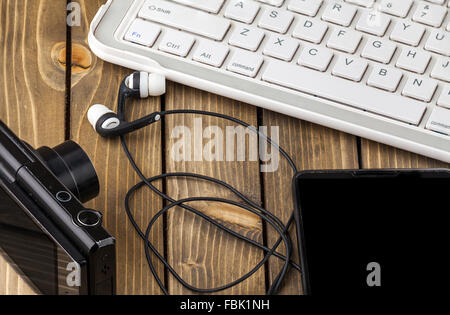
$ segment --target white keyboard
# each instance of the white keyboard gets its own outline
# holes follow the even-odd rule
[[[293,116],[311,121],[442,160],[450,163],[450,0],[347,0],[343,1],[299,0],[110,0],[98,13],[91,27],[90,45],[93,51],[103,59],[138,70],[163,72],[169,79]]]

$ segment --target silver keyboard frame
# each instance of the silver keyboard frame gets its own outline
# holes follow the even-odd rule
[[[100,58],[106,61],[136,70],[163,74],[169,80],[241,101],[270,110],[339,130],[433,158],[450,163],[450,136],[443,135],[423,128],[434,107],[435,102],[429,103],[424,118],[419,126],[414,126],[325,99],[261,81],[261,74],[265,70],[264,63],[256,78],[250,78],[227,71],[224,67],[216,68],[193,61],[191,57],[196,45],[192,48],[190,54],[184,58],[162,52],[154,48],[149,48],[128,42],[123,39],[125,33],[137,15],[145,0],[109,0],[99,10],[92,22],[88,39],[91,50]],[[356,87],[362,83],[354,83]]]

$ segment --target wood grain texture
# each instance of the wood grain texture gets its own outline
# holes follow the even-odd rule
[[[263,257],[261,251],[219,230],[198,217],[180,208],[176,208],[170,211],[167,217],[167,253],[169,261],[184,280],[195,287],[208,288],[220,286],[237,279],[257,264]],[[259,204],[261,200],[259,176],[259,161],[250,162],[212,161],[174,161],[170,152],[175,142],[179,140],[178,136],[170,137],[177,126],[186,126],[191,130],[192,138],[190,143],[194,148],[194,119],[200,119],[203,128],[201,132],[208,126],[217,126],[225,132],[226,126],[236,126],[233,123],[215,118],[191,115],[178,115],[166,117],[166,164],[167,172],[183,171],[202,174],[223,180],[230,184]],[[256,126],[257,122],[256,108],[242,103],[170,82],[166,96],[166,109],[193,109],[224,113],[240,119]],[[214,203],[192,203],[190,205],[196,207],[214,218],[221,220],[225,225],[246,236],[262,243],[262,226],[260,220],[249,215],[241,210],[226,205]],[[167,193],[175,199],[197,196],[212,196],[238,200],[230,192],[212,184],[190,179],[171,179],[167,181]],[[220,294],[264,294],[265,290],[264,268],[239,285],[218,293]],[[182,294],[191,293],[170,276],[169,283],[170,294]],[[235,218],[241,216],[240,224],[236,224]],[[190,158],[194,160],[194,149]],[[210,140],[204,140],[205,144]]]
[[[117,239],[117,284],[118,294],[156,294],[160,292],[151,274],[145,258],[143,243],[129,222],[124,207],[124,199],[127,191],[139,181],[122,150],[118,139],[103,139],[93,130],[86,117],[88,109],[92,104],[103,104],[116,111],[117,94],[121,80],[132,71],[102,61],[89,51],[87,40],[89,24],[103,1],[88,1],[80,1],[83,14],[81,27],[72,27],[72,46],[74,47],[72,60],[90,60],[90,65],[84,71],[77,69],[77,62],[73,65],[71,97],[71,138],[79,142],[91,158],[98,172],[101,190],[99,197],[87,205],[104,213],[104,226]],[[155,124],[127,137],[130,149],[142,171],[150,177],[162,172],[161,125]],[[162,206],[162,201],[146,189],[144,189],[135,194],[131,204],[136,220],[144,231],[151,218]],[[160,109],[159,98],[149,98],[145,100],[128,101],[127,119],[132,120]],[[161,252],[164,252],[162,222],[157,224],[151,236],[151,240]],[[163,275],[162,268],[156,263],[160,274]]]
[[[103,139],[97,135],[87,121],[86,114],[90,104],[101,103],[115,110],[120,80],[132,71],[100,61],[90,50],[87,43],[88,25],[104,0],[78,0],[82,8],[82,26],[72,27],[72,41],[66,44],[66,0],[1,0],[0,8],[0,117],[22,138],[34,146],[58,144],[64,140],[66,122],[70,137],[80,143],[91,158],[98,172],[101,188],[100,196],[86,205],[104,213],[105,226],[117,239],[117,286],[119,294],[161,294],[150,272],[145,257],[143,243],[132,228],[125,213],[123,200],[128,189],[139,181],[124,154],[117,139]],[[166,118],[164,131],[161,124],[155,124],[127,137],[131,151],[145,174],[151,176],[166,172],[184,171],[204,174],[224,180],[286,222],[293,210],[291,189],[292,171],[281,157],[277,172],[259,174],[259,161],[229,162],[187,161],[175,162],[170,152],[178,138],[170,136],[177,126],[185,126],[194,131],[194,117],[200,118],[204,127],[217,125],[224,131],[226,126],[234,126],[231,122],[201,116],[179,115]],[[217,229],[185,210],[174,208],[156,224],[150,238],[161,253],[166,253],[168,260],[188,283],[201,288],[217,287],[236,279],[248,271],[263,258],[261,251]],[[449,167],[447,164],[367,140],[361,139],[360,162],[356,137],[323,127],[265,110],[260,110],[259,123],[265,126],[279,126],[279,143],[293,158],[299,170],[355,168],[383,168],[387,167],[406,168]],[[174,83],[169,83],[165,104],[167,109],[187,108],[224,113],[258,126],[258,110],[252,106]],[[214,202],[199,202],[190,204],[228,227],[253,239],[271,245],[279,238],[270,226],[265,226],[258,217],[232,206]],[[164,184],[167,194],[177,199],[189,196],[212,196],[238,200],[233,194],[214,185],[191,179],[169,179]],[[220,294],[263,294],[281,267],[281,261],[272,257],[268,264],[245,282]],[[146,188],[136,193],[132,201],[132,209],[138,223],[144,229],[153,215],[163,206],[163,202]],[[0,294],[33,294],[32,290],[4,259],[0,256]],[[129,101],[127,116],[130,120],[162,108],[158,98]],[[71,49],[71,88],[69,116],[65,116],[65,85],[66,49]],[[300,275],[292,269],[281,294],[301,294]],[[193,293],[181,286],[172,276],[167,276],[170,294]],[[159,275],[165,280],[162,265],[155,261]],[[292,228],[291,233],[296,249],[296,237]]]
[[[25,0],[5,0],[0,3],[0,34],[1,68],[0,83],[1,90],[0,97],[0,117],[6,123],[23,139],[35,146],[44,145],[55,145],[64,140],[64,122],[65,104],[64,100],[65,82],[65,69],[57,64],[52,57],[55,48],[66,41],[65,12],[65,0],[54,1],[50,0],[39,1]]]
[[[57,49],[65,43],[66,37],[65,0],[1,0],[0,5],[0,118],[21,138],[34,146],[48,145],[53,146],[64,141],[65,91],[65,69],[58,64],[53,57]],[[0,294],[30,294],[31,290],[4,260],[0,258]]]
[[[4,257],[0,255],[0,295],[35,295],[36,293],[34,290],[19,273],[13,268],[8,260]]]
[[[262,124],[269,127],[274,126],[279,126],[279,144],[293,159],[299,171],[303,170],[324,169],[339,169],[358,168],[358,155],[356,141],[356,137],[334,130],[269,111],[263,110]],[[285,159],[280,158],[279,169],[275,172],[268,172],[264,174],[264,201],[266,208],[286,223],[294,210],[292,191],[292,179],[294,174]],[[280,294],[302,294],[300,273],[292,269],[285,282]],[[282,261],[276,258],[271,258],[269,262],[269,278],[271,283],[282,267]],[[269,247],[276,242],[279,236],[272,227],[267,226],[267,240]],[[297,247],[297,239],[294,226],[290,229],[294,252],[294,261],[298,262]]]

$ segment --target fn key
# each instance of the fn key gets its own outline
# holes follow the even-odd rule
[[[125,40],[139,44],[145,46],[151,47],[154,43],[158,37],[161,32],[161,27],[152,23],[140,19],[136,19],[132,24],[129,29],[125,36]]]

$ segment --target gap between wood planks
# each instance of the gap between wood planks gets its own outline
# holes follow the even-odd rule
[[[71,102],[72,80],[72,66],[81,66],[77,64],[74,64],[73,56],[72,27],[66,22],[66,38],[65,61],[65,69],[66,73],[65,80],[65,140],[70,140],[71,136]],[[168,257],[167,232],[167,214],[163,214],[163,232],[164,230],[163,241],[164,257]],[[161,135],[162,151],[161,149],[162,172],[165,174],[166,170],[165,152],[166,146],[165,137],[165,133],[161,131]],[[164,274],[162,278],[167,289],[169,290],[168,284],[169,274],[164,267]],[[164,95],[160,97],[161,105],[161,111],[165,111],[165,97]],[[164,179],[162,182],[162,192],[167,195],[167,184]],[[165,121],[164,118],[161,122],[161,130],[165,131]],[[70,13],[70,12],[66,10],[66,20]],[[70,0],[66,0],[66,6],[72,1]],[[117,87],[117,92],[119,91],[119,87]],[[163,205],[165,207],[165,201]],[[86,104],[90,106],[91,104]]]
[[[71,113],[70,109],[71,101],[71,87],[72,65],[72,39],[71,26],[66,22],[66,75],[65,80],[66,78],[65,102],[65,140],[70,140],[70,132],[71,116],[70,118]],[[69,5],[72,0],[67,0],[65,5]],[[66,9],[66,20],[67,20],[69,13]]]

